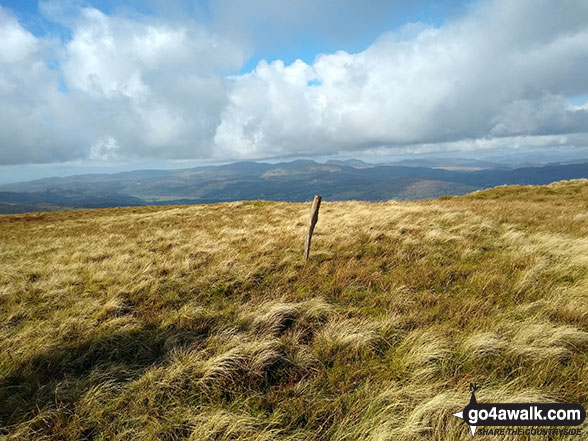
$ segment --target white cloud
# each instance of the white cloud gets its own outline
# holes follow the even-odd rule
[[[223,71],[238,69],[244,61],[242,51],[235,45],[192,22],[163,23],[153,18],[136,18],[109,16],[93,8],[83,8],[65,22],[70,27],[71,39],[63,45],[36,37],[24,29],[8,11],[0,10],[1,59],[0,64],[0,110],[6,117],[0,123],[0,143],[8,147],[0,149],[0,163],[45,162],[84,159],[100,159],[110,155],[96,154],[96,146],[104,144],[104,139],[116,139],[118,158],[185,158],[206,157],[212,154],[212,141],[226,98]],[[57,69],[49,69],[46,64],[53,59]],[[67,92],[60,91],[60,80],[67,88]]]
[[[406,39],[407,31],[385,34],[365,51],[357,54],[339,53],[319,56],[311,66],[300,61],[285,67],[281,62],[261,63],[252,74],[235,78],[228,105],[216,134],[216,143],[240,157],[272,156],[290,152],[301,154],[325,153],[381,146],[432,145],[466,140],[473,146],[480,145],[474,139],[584,132],[588,131],[588,112],[584,109],[571,109],[564,97],[587,92],[588,87],[588,6],[582,1],[557,2],[521,0],[484,2],[468,16],[440,28],[422,27],[414,37]]]
[[[206,27],[192,21],[132,15],[109,15],[92,8],[80,8],[74,0],[66,9],[55,0],[41,4],[44,12],[68,28],[72,38],[63,43],[30,34],[7,9],[0,8],[0,164],[92,159],[106,161],[139,158],[185,159],[213,157],[219,159],[254,158],[396,149],[405,151],[468,150],[512,146],[588,145],[588,108],[569,105],[569,98],[588,94],[588,3],[583,0],[505,0],[481,1],[465,15],[436,28],[419,22],[382,35],[362,53],[337,52],[318,56],[311,65],[299,60],[287,66],[280,60],[259,63],[252,73],[226,76],[241,69],[249,42],[236,41],[248,27],[241,23],[239,32],[218,35],[210,29],[221,29],[240,17],[232,12],[230,1],[221,8],[224,22]],[[302,24],[305,17],[280,9],[280,22],[291,21],[291,26]],[[255,15],[255,8],[267,7],[265,0],[256,0],[242,19]]]
[[[63,130],[64,103],[55,87],[58,83],[59,74],[47,67],[46,60],[50,60],[55,52],[54,42],[37,38],[20,26],[17,20],[7,9],[0,7],[0,163],[21,163],[33,159],[40,162],[67,160],[79,154],[74,151],[68,151],[69,140],[75,138],[75,134],[66,135]]]
[[[117,151],[121,148],[115,138],[110,137],[106,137],[101,139],[95,144],[90,148],[90,160],[109,161],[117,159],[119,155]]]

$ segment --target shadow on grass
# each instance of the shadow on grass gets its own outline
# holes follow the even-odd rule
[[[172,326],[164,327],[146,326],[141,328],[118,332],[101,338],[89,339],[81,343],[58,346],[36,355],[13,368],[8,376],[0,379],[0,436],[10,432],[10,428],[29,420],[40,410],[50,407],[72,405],[79,401],[85,392],[92,387],[105,381],[113,381],[121,383],[137,378],[152,365],[162,362],[166,353],[176,347],[202,340],[202,329],[198,332],[179,330]]]

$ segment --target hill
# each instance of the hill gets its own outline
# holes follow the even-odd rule
[[[500,187],[463,196],[416,202],[323,202],[308,264],[302,262],[301,255],[309,204],[253,201],[206,205],[118,208],[0,216],[0,434],[11,440],[370,440],[453,440],[470,438],[467,425],[451,415],[469,402],[468,383],[479,382],[478,400],[500,402],[557,400],[575,402],[588,388],[588,180],[579,180],[538,187]]]
[[[417,200],[450,195],[461,195],[472,191],[506,184],[541,185],[561,180],[588,178],[588,163],[566,164],[553,164],[531,167],[507,168],[503,167],[481,168],[485,163],[465,160],[455,161],[443,168],[431,160],[430,167],[402,165],[375,165],[356,160],[340,161],[329,160],[325,165],[307,159],[273,164],[246,162],[179,170],[143,170],[110,174],[94,174],[55,178],[47,178],[29,182],[0,185],[0,213],[10,213],[75,208],[98,208],[128,206],[210,203],[245,200],[304,201],[311,195],[318,192],[331,201],[360,200],[368,201],[403,200]]]

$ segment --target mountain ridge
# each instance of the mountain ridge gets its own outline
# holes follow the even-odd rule
[[[298,202],[308,200],[317,192],[331,200],[363,200],[367,201],[427,199],[447,195],[459,195],[500,185],[544,185],[556,181],[588,177],[588,163],[554,164],[532,167],[506,168],[502,167],[468,170],[386,164],[371,164],[357,160],[317,162],[310,160],[296,160],[272,164],[249,161],[221,165],[171,170],[143,170],[127,171],[110,174],[86,174],[52,178],[44,178],[32,181],[0,185],[0,213],[78,208],[102,208],[118,206],[163,205],[225,202],[260,199]]]

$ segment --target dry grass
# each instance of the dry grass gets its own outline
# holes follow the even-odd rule
[[[541,187],[503,187],[460,197],[409,203],[323,203],[309,264],[303,265],[301,254],[309,204],[250,202],[181,207],[144,207],[0,216],[0,435],[7,439],[56,440],[386,440],[465,439],[468,427],[451,415],[468,402],[467,384],[473,380],[483,386],[477,397],[482,401],[560,400],[576,402],[588,389],[588,181],[578,180]]]

